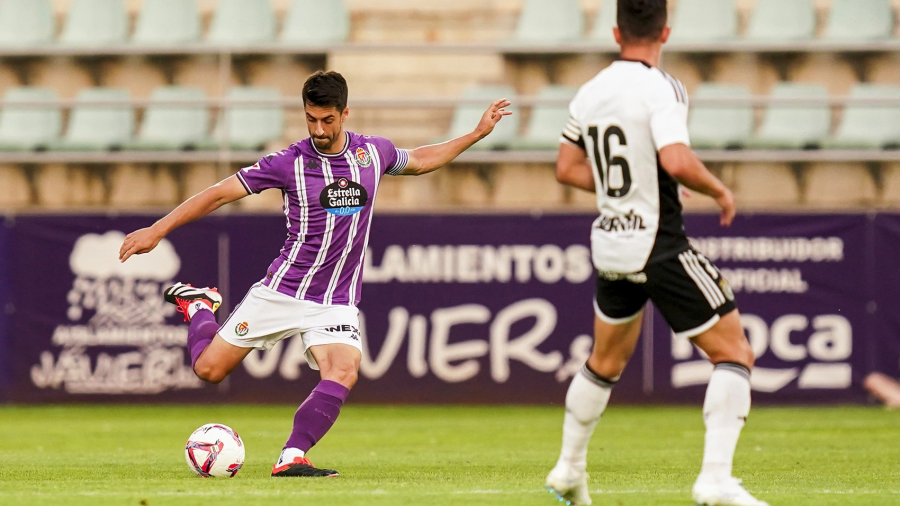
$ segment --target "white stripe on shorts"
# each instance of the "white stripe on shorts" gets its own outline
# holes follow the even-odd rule
[[[679,255],[679,259],[687,273],[695,283],[702,293],[712,308],[716,309],[725,303],[724,297],[706,273],[696,265],[692,263],[688,251]]]

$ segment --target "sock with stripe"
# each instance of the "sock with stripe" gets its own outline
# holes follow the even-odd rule
[[[304,455],[311,448],[328,432],[335,422],[350,391],[348,388],[336,382],[328,380],[322,380],[298,409],[295,414],[292,433],[285,445],[285,449],[299,449]]]
[[[583,474],[586,469],[586,462],[588,445],[594,430],[608,403],[615,381],[603,378],[593,372],[585,365],[582,369],[573,379],[566,396],[566,409],[564,421],[562,450],[556,468],[563,467],[577,474]]]
[[[701,472],[697,481],[704,483],[720,483],[731,478],[734,453],[742,429],[749,414],[751,403],[750,371],[742,365],[731,363],[719,363],[715,368],[708,385],[703,410],[706,429],[704,454]]]
[[[219,326],[212,311],[202,303],[197,303],[207,308],[205,309],[196,308],[191,316],[190,314],[191,319],[188,334],[188,342],[187,347],[191,357],[192,368],[195,365],[200,355],[212,341],[218,331]]]

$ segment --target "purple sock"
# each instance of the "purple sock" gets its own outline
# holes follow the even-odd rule
[[[306,453],[328,432],[335,422],[340,412],[341,407],[348,395],[350,390],[341,384],[328,380],[322,380],[295,413],[293,430],[284,448],[297,448]]]
[[[195,365],[200,355],[212,341],[218,330],[219,326],[212,311],[202,310],[198,310],[195,314],[190,323],[188,335],[188,340],[187,347],[191,356],[192,367]]]

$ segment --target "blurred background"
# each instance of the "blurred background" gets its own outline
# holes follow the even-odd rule
[[[122,234],[147,224],[178,203],[266,154],[308,136],[299,94],[306,76],[318,69],[337,69],[350,81],[350,130],[384,136],[407,149],[471,131],[490,99],[509,97],[517,114],[447,169],[423,178],[387,178],[379,192],[363,301],[369,339],[360,398],[385,401],[556,402],[590,349],[592,281],[587,244],[595,197],[557,184],[554,173],[555,154],[575,90],[616,58],[614,0],[0,0],[0,207],[8,217],[0,239],[0,298],[6,297],[6,314],[0,323],[8,398],[58,400],[153,394],[184,401],[186,389],[259,401],[261,388],[314,380],[289,344],[250,357],[228,385],[201,388],[179,353],[187,328],[155,298],[166,283],[175,280],[219,286],[235,301],[263,272],[283,240],[282,196],[274,190],[242,200],[220,214],[172,235],[169,250],[126,272],[111,260]],[[762,367],[754,387],[771,401],[864,402],[863,379],[873,370],[897,375],[900,323],[892,314],[897,274],[892,252],[900,247],[900,38],[896,38],[897,0],[670,0],[673,36],[660,65],[684,83],[691,96],[690,136],[701,159],[735,191],[743,216],[730,231],[717,228],[712,201],[700,196],[685,198],[689,233],[701,249],[723,268],[745,310],[744,322]],[[699,400],[710,369],[690,345],[673,340],[659,317],[648,316],[644,343],[627,374],[633,378],[622,400]],[[294,397],[267,391],[273,401]]]

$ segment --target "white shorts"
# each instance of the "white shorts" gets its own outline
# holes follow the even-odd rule
[[[297,335],[302,338],[308,365],[318,371],[318,366],[310,351],[311,347],[329,344],[346,344],[362,351],[359,328],[359,312],[355,306],[344,306],[324,305],[294,298],[257,283],[252,287],[243,300],[235,309],[218,332],[225,341],[237,347],[271,350],[279,341]]]

